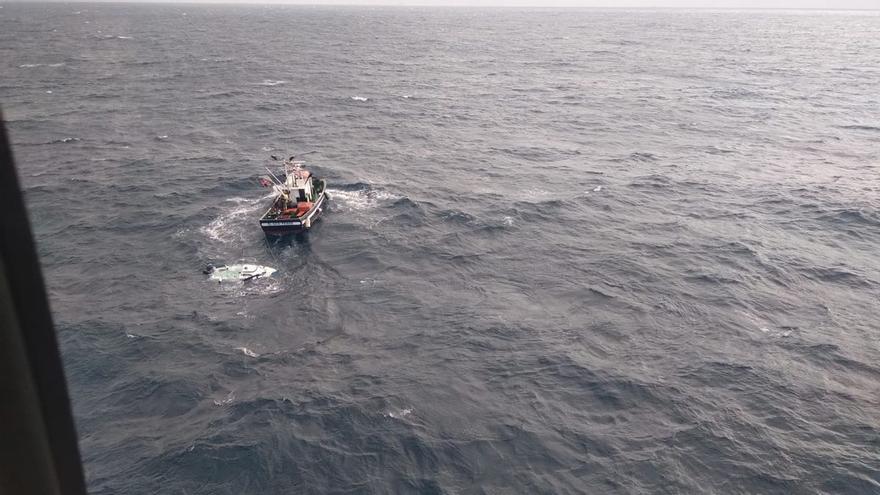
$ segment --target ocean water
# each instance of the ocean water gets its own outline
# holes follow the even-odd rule
[[[521,493],[880,494],[880,16],[877,12],[366,8],[2,3],[0,7],[0,101],[11,134],[61,341],[90,491],[95,494]],[[256,222],[269,200],[257,181],[270,154],[301,154],[329,183],[332,207],[306,237],[267,242]],[[239,286],[210,284],[200,272],[204,264],[247,261],[279,268],[276,277]]]

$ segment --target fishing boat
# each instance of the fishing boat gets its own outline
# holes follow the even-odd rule
[[[324,210],[329,198],[326,192],[326,182],[322,179],[315,178],[312,173],[303,168],[304,162],[295,160],[293,156],[283,161],[283,172],[276,174],[266,167],[270,177],[261,178],[262,185],[266,187],[272,187],[274,192],[274,198],[268,209],[260,219],[260,225],[266,235],[279,236],[304,232],[311,228]]]

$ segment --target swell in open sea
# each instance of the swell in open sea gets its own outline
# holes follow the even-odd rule
[[[90,489],[93,494],[395,493],[689,493],[880,494],[880,16],[876,12],[367,8],[3,3],[0,7],[0,101],[12,136],[60,337]],[[267,242],[256,221],[269,201],[257,182],[269,155],[313,152],[303,157],[329,182],[333,206],[305,239]],[[204,264],[244,261],[278,267],[277,277],[237,286],[212,284],[200,273]]]

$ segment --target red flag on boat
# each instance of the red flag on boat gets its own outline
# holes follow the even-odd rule
[[[266,178],[265,177],[261,177],[259,181],[260,181],[260,185],[263,187],[268,187],[272,186],[272,182]]]

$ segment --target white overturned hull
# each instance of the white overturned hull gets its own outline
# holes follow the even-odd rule
[[[278,270],[267,266],[247,264],[240,265],[227,265],[216,267],[212,267],[208,269],[209,279],[219,282],[239,282],[268,277]]]

